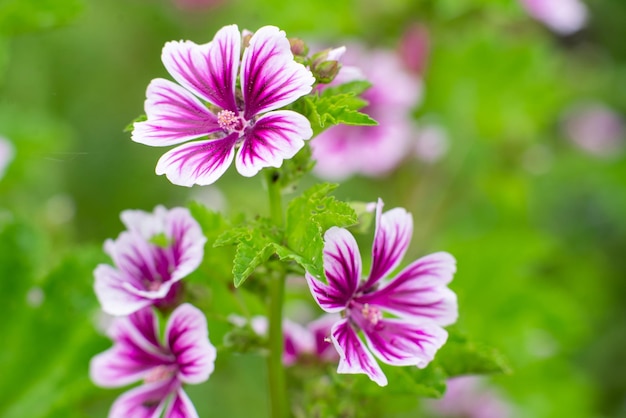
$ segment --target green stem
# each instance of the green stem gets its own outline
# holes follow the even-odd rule
[[[282,361],[284,344],[282,325],[283,320],[282,315],[286,272],[282,265],[278,264],[271,271],[269,290],[269,340],[268,371],[271,411],[271,418],[288,418],[287,396],[284,369]],[[282,198],[281,189],[278,179],[279,172],[275,170],[268,170],[267,181],[271,219],[276,226],[282,227],[284,220],[282,206]]]

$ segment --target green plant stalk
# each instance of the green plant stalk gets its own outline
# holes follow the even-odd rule
[[[276,263],[276,268],[272,268],[269,286],[269,339],[268,372],[271,414],[271,418],[289,418],[284,368],[282,361],[284,345],[282,325],[283,320],[282,315],[286,272],[282,265]],[[279,172],[275,170],[269,170],[266,176],[269,199],[270,215],[273,223],[279,227],[283,226],[284,219],[282,207],[282,200],[281,187],[278,181]]]

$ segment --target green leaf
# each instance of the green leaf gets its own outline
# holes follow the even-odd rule
[[[12,35],[26,32],[53,28],[66,24],[76,17],[83,8],[83,2],[80,0],[4,0],[0,2],[0,34],[7,34]]]
[[[449,335],[448,341],[440,350],[436,357],[436,361],[445,371],[449,377],[468,374],[510,373],[511,369],[504,355],[494,348],[468,340],[466,337],[452,331]]]
[[[321,255],[323,247],[323,235],[327,229],[333,226],[345,227],[355,224],[357,220],[357,216],[353,208],[347,203],[339,201],[328,195],[338,185],[323,183],[312,187],[290,202],[287,210],[286,223],[286,231],[287,249],[275,247],[279,256],[284,259],[291,259],[297,262],[311,273],[319,277],[323,277],[322,260]]]
[[[356,96],[360,95],[373,85],[368,81],[362,80],[357,80],[330,87],[324,89],[322,95],[325,96],[330,96],[338,94],[351,94]]]
[[[275,252],[276,246],[281,244],[282,233],[266,219],[261,218],[252,222],[227,230],[217,238],[214,244],[215,247],[230,245],[237,245],[232,269],[235,288],[241,286],[245,281],[254,271],[258,267],[270,258]]]

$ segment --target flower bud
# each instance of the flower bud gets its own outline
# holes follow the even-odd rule
[[[333,60],[328,61],[324,61],[316,65],[312,65],[311,70],[318,83],[325,84],[332,82],[338,73],[341,67],[340,62]]]
[[[294,55],[295,56],[305,57],[308,55],[309,49],[305,42],[301,39],[297,38],[290,38],[289,41],[290,43],[291,51]]]

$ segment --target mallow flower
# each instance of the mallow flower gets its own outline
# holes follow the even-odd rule
[[[337,373],[364,373],[372,380],[382,386],[387,385],[387,378],[374,357],[385,363],[396,366],[412,365],[423,368],[433,359],[436,352],[447,340],[447,332],[441,327],[456,322],[458,308],[456,296],[447,286],[456,270],[456,262],[453,256],[445,252],[431,254],[414,261],[393,277],[389,277],[399,264],[409,245],[413,229],[412,216],[401,207],[382,213],[383,202],[379,200],[376,206],[376,224],[372,255],[372,264],[369,276],[362,278],[362,261],[355,238],[344,228],[333,227],[326,231],[324,238],[323,262],[326,284],[308,272],[305,277],[314,298],[322,309],[330,313],[342,313],[342,318],[333,325],[330,337],[340,357]]]
[[[420,78],[406,69],[398,54],[393,51],[383,50],[368,50],[357,44],[353,44],[344,49],[345,54],[339,54],[340,48],[333,50],[333,59],[342,62],[342,67],[330,86],[356,81],[369,81],[373,85],[360,96],[369,103],[360,111],[369,115],[378,122],[377,126],[336,125],[324,130],[311,141],[313,156],[317,161],[313,171],[318,177],[335,181],[345,179],[356,174],[372,177],[379,177],[387,174],[395,168],[410,154],[416,130],[411,111],[420,101],[422,93],[422,84]]]
[[[278,110],[310,92],[315,81],[310,71],[295,61],[285,32],[273,26],[265,26],[253,33],[242,52],[242,37],[236,24],[219,29],[211,43],[199,45],[189,41],[174,41],[166,43],[162,52],[162,63],[178,84],[158,77],[149,84],[145,103],[146,121],[135,122],[131,140],[151,146],[168,146],[182,144],[167,152],[158,160],[156,174],[165,174],[172,183],[184,186],[211,184],[221,177],[234,159],[237,171],[244,176],[251,177],[264,167],[280,167],[283,160],[294,156],[312,135],[311,123],[303,116],[291,110]]]
[[[169,306],[174,302],[180,287],[179,281],[197,268],[203,259],[205,238],[199,225],[186,208],[175,208],[168,210],[162,206],[157,206],[153,213],[136,210],[122,211],[121,218],[127,229],[119,235],[116,240],[107,240],[104,245],[105,252],[112,258],[114,266],[103,264],[98,265],[94,272],[95,279],[94,290],[104,312],[113,315],[126,315],[148,306]]]
[[[183,384],[197,384],[206,381],[214,370],[216,350],[209,340],[206,319],[203,313],[189,304],[183,304],[174,310],[167,321],[163,341],[159,336],[159,328],[157,318],[152,308],[144,308],[126,317],[116,317],[108,333],[114,344],[112,348],[95,356],[90,362],[90,377],[98,385],[104,387],[119,387],[143,380],[143,384],[124,393],[115,401],[110,410],[109,417],[114,418],[124,417],[143,418],[163,417],[168,418],[189,418],[198,417],[196,410],[183,388]]]

